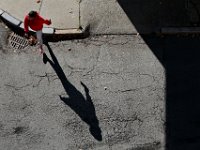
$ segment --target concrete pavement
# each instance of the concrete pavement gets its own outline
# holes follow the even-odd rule
[[[52,18],[52,25],[50,26],[53,30],[47,28],[46,32],[52,32],[56,29],[55,33],[60,34],[65,33],[79,33],[83,30],[77,30],[81,26],[84,28],[90,24],[90,30],[92,34],[131,34],[144,33],[167,32],[171,32],[172,29],[168,30],[169,27],[173,27],[173,32],[174,33],[190,32],[194,33],[199,28],[193,28],[199,26],[199,11],[200,7],[198,0],[178,0],[172,4],[170,0],[165,1],[161,0],[156,0],[152,2],[147,0],[134,0],[132,1],[128,0],[122,1],[124,0],[108,0],[110,1],[102,0],[93,0],[92,2],[88,0],[56,0],[58,1],[50,0],[43,0],[39,3],[36,3],[36,0],[19,0],[15,5],[16,1],[12,0],[0,0],[0,9],[5,10],[9,14],[20,21],[23,21],[24,16],[31,10],[36,10],[40,12],[40,14],[46,18]],[[187,27],[180,30],[179,27]],[[17,25],[20,22],[15,21]],[[23,24],[20,26],[23,27]],[[164,27],[164,30],[161,29]]]
[[[140,36],[117,36],[92,36],[86,39],[65,41],[54,43],[49,43],[55,57],[51,56],[46,46],[44,46],[47,56],[52,62],[48,61],[47,64],[43,64],[42,58],[34,49],[34,47],[28,47],[23,50],[14,51],[2,42],[0,45],[0,128],[0,150],[107,150],[119,150],[146,149],[164,150],[164,122],[165,116],[164,109],[164,68]],[[6,31],[1,34],[0,39],[6,40]],[[94,131],[100,131],[97,135],[101,136],[102,140],[96,136]],[[81,85],[81,81],[85,84],[89,91]],[[91,126],[100,127],[91,130]]]
[[[125,0],[120,3],[114,0],[94,0],[91,4],[91,0],[83,0],[80,11],[84,14],[81,18],[84,24],[89,20],[91,24],[91,32],[100,36],[92,35],[86,39],[49,43],[56,59],[52,59],[46,46],[45,51],[49,60],[45,66],[41,58],[32,46],[15,51],[8,46],[9,29],[0,28],[0,135],[0,149],[5,150],[69,150],[116,150],[144,149],[159,150],[183,150],[200,149],[199,138],[200,132],[199,127],[200,105],[199,101],[200,97],[199,90],[200,84],[199,79],[200,73],[199,68],[199,37],[158,37],[141,35],[137,36],[131,35],[136,32],[153,31],[155,25],[184,25],[189,24],[185,12],[183,0],[178,0],[173,3],[169,0],[151,2],[147,0]],[[102,137],[102,141],[97,139],[91,128],[93,120],[98,133]],[[82,81],[87,88],[81,85]],[[134,4],[138,4],[132,10]]]

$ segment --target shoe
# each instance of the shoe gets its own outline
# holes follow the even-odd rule
[[[39,50],[41,55],[44,54],[44,50],[43,50],[40,48]]]

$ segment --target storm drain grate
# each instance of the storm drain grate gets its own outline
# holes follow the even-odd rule
[[[9,40],[9,45],[16,50],[20,50],[24,49],[29,46],[28,40],[23,37],[20,36],[14,33],[11,33],[11,34],[8,40]]]

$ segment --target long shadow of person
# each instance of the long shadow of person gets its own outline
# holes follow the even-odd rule
[[[86,85],[81,82],[81,84],[84,88],[86,94],[86,98],[85,99],[81,92],[76,89],[68,80],[60,65],[51,48],[48,43],[45,43],[49,51],[49,52],[52,59],[51,61],[44,52],[43,57],[43,62],[46,64],[48,61],[49,63],[55,71],[61,82],[65,90],[68,95],[68,97],[64,97],[60,96],[60,99],[74,111],[84,122],[88,124],[90,133],[91,133],[94,138],[99,141],[103,141],[102,140],[101,130],[99,126],[99,122],[96,115],[95,108],[90,95],[89,94],[89,90],[86,86]]]

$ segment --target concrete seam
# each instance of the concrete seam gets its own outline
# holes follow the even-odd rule
[[[81,14],[80,10],[82,10],[80,8],[81,0],[79,1],[79,29],[81,26],[81,15],[80,14]]]
[[[40,6],[39,8],[39,12],[40,14],[41,10],[43,4],[43,0],[41,0]]]

